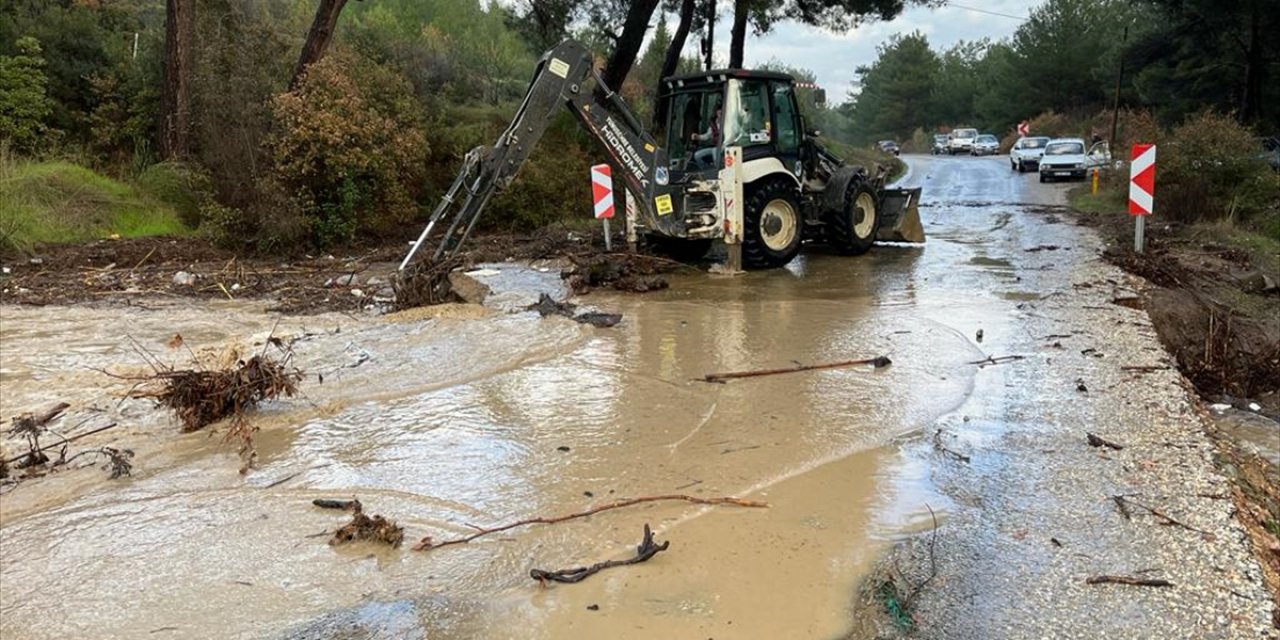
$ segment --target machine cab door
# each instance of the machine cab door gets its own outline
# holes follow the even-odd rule
[[[786,168],[803,181],[803,168],[801,154],[801,147],[803,139],[803,126],[793,85],[783,81],[770,81],[769,86],[770,100],[773,118],[774,143],[779,159]]]

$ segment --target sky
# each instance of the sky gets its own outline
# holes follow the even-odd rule
[[[851,87],[856,67],[873,62],[877,56],[877,47],[896,33],[907,34],[917,30],[924,34],[935,51],[946,49],[960,40],[974,40],[986,37],[996,40],[1010,36],[1021,23],[1018,19],[993,15],[975,10],[1025,17],[1043,0],[965,0],[959,4],[968,9],[953,5],[933,9],[921,7],[910,8],[893,21],[864,24],[842,34],[789,22],[777,25],[773,31],[759,38],[749,34],[745,47],[745,66],[751,69],[775,58],[790,66],[810,69],[816,73],[819,85],[825,89],[830,104],[844,102]],[[732,18],[731,2],[727,9],[722,9],[716,32],[717,61],[728,61],[728,32]],[[695,37],[691,39],[685,55],[695,54],[698,46]]]

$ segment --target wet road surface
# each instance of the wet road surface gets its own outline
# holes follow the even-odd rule
[[[0,498],[0,635],[6,638],[105,637],[368,637],[494,638],[657,637],[828,638],[856,631],[856,587],[892,543],[932,527],[926,504],[945,518],[963,505],[937,481],[939,460],[919,451],[939,424],[948,425],[976,405],[997,416],[1024,394],[975,400],[982,370],[968,362],[1004,353],[1046,292],[1042,279],[1077,262],[1079,229],[1055,219],[1063,188],[1009,172],[1003,158],[919,158],[904,182],[924,186],[925,247],[885,246],[854,260],[811,251],[786,269],[734,277],[682,275],[665,291],[642,296],[593,293],[578,302],[625,316],[615,329],[598,329],[529,313],[447,314],[443,317],[276,318],[244,305],[187,303],[148,310],[3,308],[0,416],[64,401],[125,424],[111,438],[140,452],[134,478],[106,483],[97,469],[67,472],[20,486]],[[196,348],[254,350],[273,329],[277,336],[309,336],[294,344],[299,365],[309,373],[302,398],[274,403],[256,417],[259,467],[241,477],[233,447],[206,433],[179,435],[170,420],[144,401],[118,399],[127,387],[92,369],[145,366],[126,338],[180,366],[188,354],[163,346],[175,332]],[[616,511],[561,525],[526,528],[428,552],[324,544],[346,516],[310,507],[313,497],[353,497],[406,527],[407,541],[463,535],[470,527],[579,511],[617,498],[672,493],[767,500],[769,510],[664,503]],[[562,569],[630,555],[646,522],[672,547],[647,563],[608,571],[579,584],[542,588],[527,576],[531,568]],[[894,359],[888,369],[841,369],[712,384],[693,381],[705,373],[879,356]],[[957,449],[979,447],[999,431],[966,431],[957,422]],[[972,466],[995,473],[991,459]]]

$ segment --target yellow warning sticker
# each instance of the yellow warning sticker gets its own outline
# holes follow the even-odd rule
[[[664,194],[655,198],[655,202],[658,215],[662,216],[670,214],[673,212],[673,206],[671,196],[670,194]]]
[[[562,78],[566,78],[570,67],[570,65],[564,61],[557,58],[552,58],[548,66],[550,72]]]

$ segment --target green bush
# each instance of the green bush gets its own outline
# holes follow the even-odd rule
[[[207,200],[212,197],[212,183],[207,173],[192,165],[176,162],[162,162],[150,166],[143,170],[136,180],[138,187],[144,192],[156,200],[173,207],[183,224],[192,229],[200,228],[202,219],[201,210]]]
[[[1205,112],[1188,120],[1159,142],[1156,183],[1156,205],[1164,216],[1184,222],[1194,222],[1223,219],[1247,221],[1273,211],[1280,198],[1280,179],[1272,169],[1258,158],[1260,149],[1254,134],[1227,115]]]
[[[52,113],[53,104],[47,94],[48,80],[44,71],[45,64],[39,43],[32,37],[21,37],[17,42],[18,56],[0,56],[0,140],[7,140],[17,151],[30,152],[35,150],[41,137],[47,130],[46,121]]]
[[[313,241],[320,246],[348,242],[360,234],[382,234],[413,218],[424,182],[423,170],[428,148],[423,128],[421,108],[414,99],[408,81],[398,72],[347,51],[338,51],[310,66],[296,90],[277,95],[271,102],[277,129],[268,142],[276,178],[289,190],[307,220]]]
[[[512,184],[492,199],[478,224],[482,229],[525,232],[564,220],[591,219],[590,165],[606,160],[606,155],[566,111],[557,115]],[[428,168],[431,190],[428,205],[432,208],[460,171],[465,153],[476,146],[492,146],[508,125],[518,108],[516,102],[497,106],[457,106],[437,105],[439,115],[429,128],[433,133]]]

